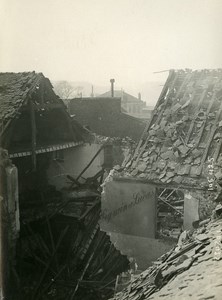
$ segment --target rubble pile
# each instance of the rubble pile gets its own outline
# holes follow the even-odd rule
[[[109,145],[112,147],[111,154],[112,152],[112,157],[113,165],[118,167],[119,171],[123,169],[120,167],[125,159],[129,159],[127,158],[132,155],[136,148],[136,142],[129,137],[127,135],[125,138],[117,137],[107,137],[95,134],[94,135],[94,142],[103,145]]]
[[[84,299],[102,299],[110,297],[113,293],[115,283],[115,279],[118,274],[128,269],[128,259],[117,250],[112,244],[109,237],[104,232],[100,231],[98,223],[100,215],[100,194],[89,190],[77,189],[73,191],[62,193],[51,190],[44,192],[35,191],[22,196],[25,198],[21,207],[21,232],[18,244],[17,253],[17,264],[15,270],[15,285],[18,289],[15,299],[46,299]]]
[[[181,234],[176,247],[167,253],[163,255],[150,267],[132,280],[128,287],[121,292],[117,293],[112,300],[125,299],[129,300],[152,299],[200,299],[220,299],[222,288],[221,282],[222,266],[222,247],[221,243],[222,219],[217,219],[212,221],[208,220],[200,222],[200,226],[197,230],[185,231]],[[215,213],[221,217],[222,210],[221,206],[216,209]],[[211,276],[216,280],[212,281]],[[212,289],[209,288],[211,285]]]
[[[163,189],[159,188],[157,191],[157,238],[163,238],[170,237],[177,240],[182,230],[183,225],[184,203],[184,196],[183,192],[176,190],[167,189]]]
[[[202,188],[210,186],[207,178],[209,174],[209,163],[213,164],[213,172],[217,181],[222,177],[221,167],[222,165],[222,154],[220,153],[222,142],[222,70],[206,70],[198,71],[182,70],[180,71],[171,71],[168,79],[164,87],[154,111],[150,122],[145,130],[136,150],[133,157],[129,158],[124,164],[125,170],[125,175],[132,177],[136,177],[165,184],[173,183],[178,184],[198,186]]]

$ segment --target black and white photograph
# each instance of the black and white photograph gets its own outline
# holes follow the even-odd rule
[[[222,300],[222,0],[0,0],[0,300]]]

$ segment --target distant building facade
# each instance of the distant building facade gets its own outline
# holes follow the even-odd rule
[[[142,101],[140,92],[138,95],[138,98],[134,96],[129,94],[122,90],[115,90],[114,93],[114,97],[122,98],[121,99],[121,105],[123,112],[124,112],[132,116],[139,118],[150,118],[153,108],[154,107],[148,106],[147,106],[145,101]],[[111,97],[111,91],[109,91],[99,96],[100,97]]]

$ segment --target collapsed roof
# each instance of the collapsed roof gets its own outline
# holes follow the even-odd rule
[[[139,142],[133,157],[125,163],[126,176],[138,178],[164,184],[177,184],[189,186],[195,186],[206,187],[210,184],[207,180],[208,174],[208,166],[213,164],[213,171],[216,179],[220,179],[222,176],[221,170],[222,160],[221,150],[222,140],[222,69],[215,70],[203,70],[199,71],[185,70],[171,70],[162,91],[155,108],[150,121],[147,125]]]
[[[101,231],[98,223],[100,216],[100,194],[89,190],[71,190],[65,194],[48,187],[48,189],[43,190],[27,191],[22,194],[21,213],[21,228],[19,242],[19,248],[17,252],[17,263],[15,268],[20,280],[20,284],[17,290],[10,289],[11,299],[18,299],[19,290],[24,300],[35,299],[83,299],[84,297],[88,299],[106,299],[112,296],[115,283],[116,276],[129,268],[129,262],[126,256],[121,254],[111,242],[109,237],[106,233]]]

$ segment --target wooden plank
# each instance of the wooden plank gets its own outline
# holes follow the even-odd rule
[[[165,103],[164,108],[161,109],[160,113],[159,113],[156,121],[155,124],[159,124],[159,123],[162,118],[163,113],[165,110],[170,99],[169,94],[168,96],[167,94],[166,99],[164,103],[164,105]],[[175,88],[175,84],[179,76],[179,75],[178,71],[176,74],[175,72],[175,76],[171,84],[170,85],[169,89],[169,93]]]
[[[160,113],[159,113],[156,121],[155,124],[158,124],[162,117],[163,112],[165,109],[169,101],[170,96],[166,96],[168,97],[166,98],[164,108],[162,108]],[[140,152],[137,156],[136,163],[137,164],[140,158],[148,143],[148,138],[147,138],[140,150]],[[172,83],[170,85],[170,92],[174,87],[175,83],[179,75],[180,74],[176,73]],[[151,126],[151,123],[150,124]]]
[[[206,118],[203,123],[202,126],[201,130],[200,131],[199,136],[196,142],[196,146],[198,146],[202,137],[205,127],[205,126],[207,122],[207,117],[210,112],[211,109],[213,105],[216,98],[216,93],[215,91],[211,101],[209,101],[207,110],[206,114]]]
[[[200,101],[199,99],[198,105],[196,109],[197,112],[196,113],[194,116],[194,117],[190,125],[186,138],[185,142],[187,143],[185,144],[188,144],[194,127],[195,122],[199,112],[200,107],[206,95],[207,91],[207,89],[204,89],[202,92],[201,96],[200,97]],[[193,95],[196,96],[194,91]]]
[[[172,189],[185,190],[199,190],[203,191],[208,190],[208,187],[202,187],[199,185],[192,186],[181,183],[180,184],[176,183],[172,183],[172,182],[165,184],[161,182],[156,182],[151,180],[135,177],[114,177],[114,181],[118,181],[131,183],[131,182],[135,183],[135,182],[143,184],[150,184],[153,186],[160,188]]]
[[[144,135],[148,132],[151,125],[153,121],[155,114],[155,108],[154,111],[152,113],[150,121],[149,120],[143,132],[139,142],[133,156],[133,160],[136,157],[139,150],[143,142]],[[159,97],[157,102],[156,107],[158,107],[160,103],[165,96],[168,90],[170,82],[172,78],[175,73],[175,71],[174,70],[170,70],[170,73],[164,86]]]
[[[73,293],[71,295],[70,300],[73,300],[78,289],[79,285],[83,278],[92,260],[94,256],[95,252],[97,249],[99,245],[99,242],[97,242],[97,243],[94,247],[94,249],[88,259],[86,264],[85,265],[84,269],[83,269],[81,274],[78,280],[75,288]],[[99,231],[99,227],[97,230]]]
[[[94,203],[93,204],[93,205],[88,208],[78,219],[78,221],[82,221],[89,213],[93,208],[94,210],[94,207],[98,205],[98,203],[99,205],[101,201],[99,200]]]
[[[37,295],[39,288],[40,288],[43,281],[49,269],[51,264],[54,260],[54,256],[55,256],[59,247],[69,228],[69,226],[66,226],[66,227],[61,233],[54,251],[53,252],[51,257],[50,258],[48,263],[43,272],[39,281],[36,286],[34,291],[33,294],[32,300],[36,300],[39,299],[40,295]]]
[[[194,78],[194,73],[187,73],[181,85],[180,86],[180,87],[177,92],[175,98],[177,98],[183,89],[192,78],[193,76]],[[188,92],[187,89],[186,89],[182,98],[180,101],[180,102],[184,102],[183,101],[185,98]]]
[[[159,197],[158,196],[158,200],[159,200],[166,204],[178,213],[183,216],[183,213],[182,213],[173,206],[168,202],[163,199]]]
[[[81,172],[77,177],[76,180],[78,181],[79,179],[91,165],[95,159],[103,149],[104,147],[104,145],[102,145],[90,161],[87,165]]]

